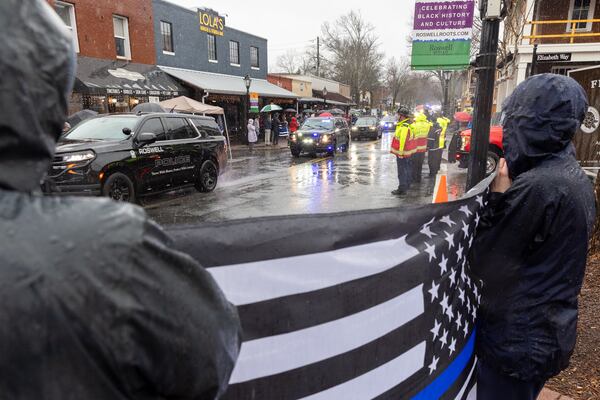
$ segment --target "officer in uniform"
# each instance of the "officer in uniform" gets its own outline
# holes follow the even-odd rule
[[[433,125],[424,113],[418,113],[415,117],[415,121],[411,126],[416,144],[416,152],[412,159],[412,178],[413,182],[420,183],[421,179],[423,165],[427,148],[429,133]]]
[[[446,133],[450,120],[441,115],[436,120],[436,125],[430,130],[428,140],[428,158],[429,174],[431,179],[434,179],[439,171],[442,159],[443,151],[445,147],[446,137]]]
[[[412,177],[411,156],[415,153],[416,149],[413,135],[411,131],[411,113],[407,106],[401,106],[398,110],[398,122],[396,128],[395,135],[392,144],[391,153],[395,155],[397,164],[399,185],[397,189],[391,192],[397,196],[405,194],[411,186]]]

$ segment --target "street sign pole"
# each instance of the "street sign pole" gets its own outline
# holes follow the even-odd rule
[[[481,14],[486,16],[482,22],[481,45],[476,64],[476,70],[478,74],[470,152],[467,180],[467,190],[472,188],[485,178],[487,155],[489,144],[489,137],[494,90],[500,19],[499,10],[489,10],[499,3],[494,0],[487,0],[490,2],[482,1]]]

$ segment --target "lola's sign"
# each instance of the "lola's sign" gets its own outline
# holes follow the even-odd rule
[[[198,10],[200,25],[200,30],[217,36],[224,36],[225,18],[218,15],[218,13],[212,10],[204,10],[200,9]]]

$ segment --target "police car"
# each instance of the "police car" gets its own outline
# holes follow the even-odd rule
[[[42,188],[47,194],[104,196],[120,201],[135,202],[142,196],[193,185],[201,192],[210,192],[216,188],[220,173],[225,168],[227,160],[227,144],[213,118],[180,114],[154,113],[150,114],[119,114],[99,117],[85,121],[65,134],[58,142],[54,159]]]

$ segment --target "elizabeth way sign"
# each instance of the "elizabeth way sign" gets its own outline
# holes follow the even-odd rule
[[[467,0],[452,1],[444,0],[417,0],[415,9],[412,48],[412,68],[419,70],[451,70],[462,69],[468,66],[470,61],[470,53],[475,0]]]

